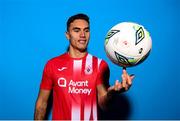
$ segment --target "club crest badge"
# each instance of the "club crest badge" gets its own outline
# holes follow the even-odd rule
[[[93,71],[91,66],[90,65],[86,67],[85,70],[85,74],[88,75],[92,74]]]

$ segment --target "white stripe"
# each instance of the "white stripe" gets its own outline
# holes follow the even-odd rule
[[[84,120],[90,120],[91,107],[92,106],[86,105],[85,104],[84,111]]]
[[[71,118],[71,120],[80,120],[80,105],[79,104],[81,103],[72,102]],[[73,70],[74,78],[75,80],[80,78],[81,71],[82,67],[82,60],[74,60],[73,66]]]
[[[71,120],[80,120],[80,106],[76,106],[72,105],[71,118]]]
[[[102,60],[103,59],[99,59],[98,57],[98,69],[99,71],[100,64]]]
[[[74,62],[73,66],[74,72],[81,72],[82,64],[82,60],[74,60]]]
[[[93,70],[93,56],[90,54],[88,54],[86,58],[85,69],[85,74],[92,74]]]
[[[96,121],[97,119],[97,106],[95,101],[93,104],[93,120]]]

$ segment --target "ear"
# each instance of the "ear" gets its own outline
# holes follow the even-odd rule
[[[68,40],[70,39],[70,36],[68,31],[64,33],[66,34],[65,35]]]

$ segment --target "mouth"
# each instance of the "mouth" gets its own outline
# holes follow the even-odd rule
[[[84,40],[81,40],[77,41],[81,44],[85,44],[86,42],[86,40],[82,39]]]

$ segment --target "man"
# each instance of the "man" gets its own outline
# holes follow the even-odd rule
[[[72,16],[68,19],[67,24],[67,28],[66,37],[69,41],[69,48],[67,52],[63,54],[48,61],[44,69],[39,95],[36,104],[34,119],[44,119],[48,102],[48,100],[51,90],[53,90],[53,104],[52,119],[55,120],[59,119],[60,120],[97,120],[97,103],[102,109],[106,109],[106,105],[108,101],[112,96],[114,92],[122,92],[122,90],[128,90],[132,83],[133,76],[129,76],[125,69],[123,69],[122,76],[122,82],[116,81],[114,86],[109,87],[109,69],[107,64],[105,61],[93,56],[87,52],[87,47],[89,40],[90,36],[89,17],[84,14],[79,14]]]

